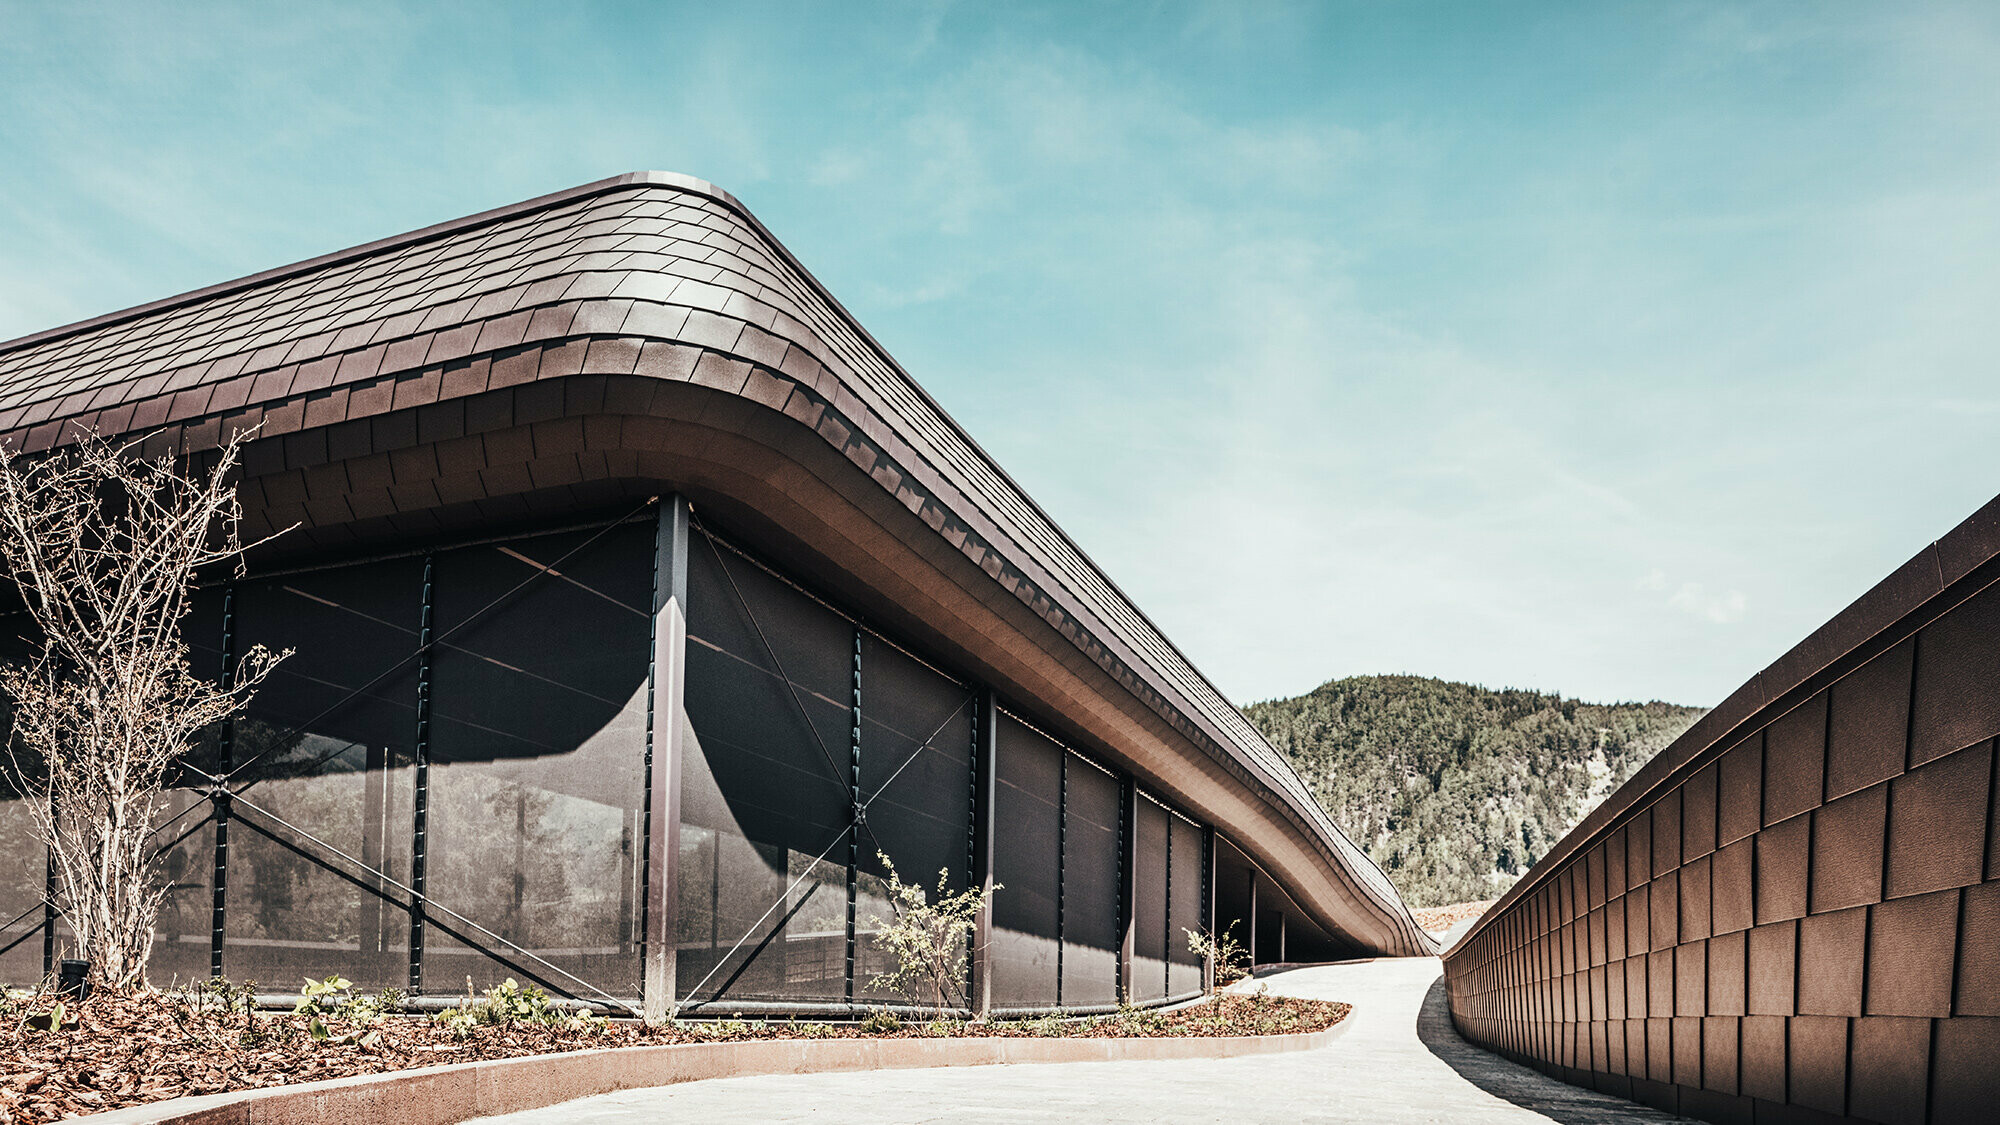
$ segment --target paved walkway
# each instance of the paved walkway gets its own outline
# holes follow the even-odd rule
[[[734,1078],[596,1096],[527,1113],[482,1119],[481,1125],[629,1125],[640,1122],[853,1123],[857,1125],[914,1125],[918,1123],[1071,1121],[1151,1123],[1435,1122],[1558,1123],[1565,1125],[1629,1125],[1685,1121],[1625,1101],[1562,1084],[1464,1043],[1448,1023],[1436,958],[1390,959],[1288,970],[1266,977],[1273,990],[1306,997],[1344,1000],[1354,1005],[1347,1031],[1325,1049],[1223,1060],[1047,1064]]]

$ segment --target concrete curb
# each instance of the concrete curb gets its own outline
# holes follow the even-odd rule
[[[536,1109],[595,1094],[718,1078],[781,1074],[1062,1062],[1210,1059],[1311,1050],[1331,1044],[1352,1020],[1352,1011],[1339,1024],[1319,1032],[1283,1035],[1205,1038],[1059,1039],[1018,1038],[779,1040],[605,1049],[456,1064],[158,1102],[79,1119],[102,1125],[317,1125],[328,1122],[367,1121],[377,1125],[454,1125],[474,1118]]]

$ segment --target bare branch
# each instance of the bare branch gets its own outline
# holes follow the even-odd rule
[[[163,891],[150,841],[169,780],[206,730],[240,712],[257,687],[283,657],[255,647],[238,662],[227,686],[194,676],[180,632],[198,572],[225,562],[242,568],[241,511],[232,475],[247,432],[225,442],[210,472],[171,457],[143,458],[137,440],[114,444],[90,435],[73,445],[34,459],[0,448],[0,555],[15,582],[36,635],[34,656],[19,665],[0,667],[0,687],[14,700],[9,777],[27,800],[56,869],[58,903],[95,975],[107,986],[126,989],[142,981]]]

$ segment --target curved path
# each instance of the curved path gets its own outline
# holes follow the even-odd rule
[[[732,1078],[605,1094],[525,1113],[481,1119],[481,1125],[630,1125],[662,1121],[913,1125],[917,1123],[1078,1121],[1147,1123],[1266,1122],[1558,1122],[1568,1125],[1685,1121],[1623,1100],[1570,1086],[1466,1044],[1453,1030],[1446,1014],[1437,958],[1406,958],[1285,969],[1263,977],[1275,991],[1306,997],[1343,1000],[1355,1005],[1346,1032],[1327,1047],[1312,1051],[1221,1060],[1065,1063]]]

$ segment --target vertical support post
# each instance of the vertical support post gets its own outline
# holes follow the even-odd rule
[[[850,733],[850,801],[846,874],[844,984],[844,999],[851,1008],[855,998],[857,907],[858,903],[858,873],[860,858],[860,840],[865,812],[861,792],[861,664],[862,634],[858,627],[853,630],[851,676]]]
[[[1248,954],[1249,964],[1253,972],[1258,962],[1258,919],[1260,914],[1258,896],[1259,873],[1253,863],[1249,871],[1249,913]]]
[[[1203,888],[1201,898],[1201,929],[1209,935],[1211,952],[1204,957],[1203,974],[1203,992],[1212,992],[1216,985],[1217,967],[1212,951],[1217,938],[1218,920],[1216,909],[1217,886],[1218,882],[1216,832],[1212,824],[1203,828],[1202,836],[1203,856]]]
[[[1133,779],[1125,774],[1120,780],[1119,872],[1119,916],[1121,935],[1118,963],[1118,994],[1122,1002],[1131,1003],[1136,993],[1134,975],[1136,943],[1137,799],[1137,789]]]
[[[1062,1005],[1066,936],[1066,874],[1067,806],[1070,752],[1065,749],[1060,752],[1058,803],[1058,846],[1056,878],[1056,980],[1055,999],[1058,1007]]]
[[[362,863],[371,872],[387,873],[386,839],[388,828],[387,813],[391,748],[381,745],[370,745],[365,748],[363,814]],[[382,874],[368,875],[370,892],[363,895],[360,940],[363,963],[374,967],[370,970],[385,974],[389,966],[377,964],[388,947],[385,922],[389,916],[385,908],[389,887]]]
[[[1288,915],[1282,911],[1279,916],[1278,955],[1278,960],[1280,964],[1288,963],[1286,944],[1287,946]]]
[[[1164,887],[1162,946],[1162,995],[1171,995],[1171,971],[1173,948],[1172,938],[1173,926],[1173,857],[1174,839],[1177,834],[1175,817],[1169,812],[1166,817],[1165,854],[1163,863]]]
[[[46,875],[44,901],[43,978],[51,981],[55,980],[56,962],[56,925],[58,913],[54,903],[58,887],[57,867],[52,852],[48,852],[46,860]]]
[[[434,620],[434,556],[427,555],[424,562],[418,650],[416,720],[414,749],[412,865],[411,874],[412,901],[411,908],[408,977],[410,994],[421,994],[423,990],[423,962],[426,921],[430,690]]]
[[[971,885],[981,891],[981,904],[977,915],[969,960],[969,1004],[976,1018],[985,1018],[992,1009],[992,979],[991,944],[993,932],[994,854],[995,829],[994,812],[997,770],[998,703],[996,693],[989,687],[981,687],[974,707],[972,811],[969,850]]]
[[[641,1006],[647,1023],[662,1023],[676,1010],[676,951],[683,743],[688,731],[684,700],[690,510],[685,498],[677,494],[664,497],[658,503],[652,624],[652,652],[649,671],[645,758],[646,790],[644,801],[644,873]]]
[[[224,976],[223,949],[225,939],[228,854],[231,810],[230,794],[225,785],[218,783],[211,790],[215,827],[212,886],[210,965],[212,979]],[[234,583],[224,588],[222,616],[221,667],[222,686],[226,689],[232,687],[235,673]],[[222,722],[219,733],[216,765],[221,775],[227,776],[234,764],[233,738],[236,721],[232,718]]]

